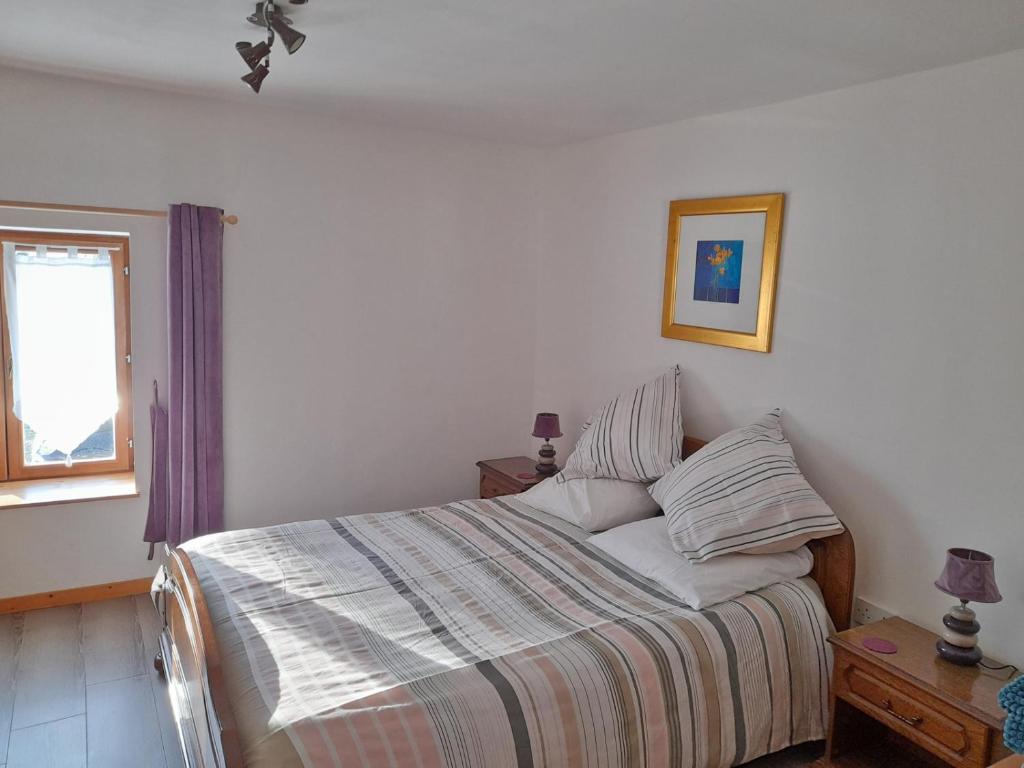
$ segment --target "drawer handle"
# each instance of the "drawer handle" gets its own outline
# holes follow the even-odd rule
[[[923,718],[919,716],[908,717],[895,711],[892,706],[891,700],[886,699],[881,703],[886,712],[906,724],[916,728],[923,722]]]

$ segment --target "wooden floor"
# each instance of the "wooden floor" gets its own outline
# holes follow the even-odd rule
[[[147,595],[0,616],[0,768],[179,768],[183,765],[172,722],[164,684],[151,665],[158,646],[159,618]]]
[[[164,684],[151,665],[158,646],[159,618],[147,595],[0,616],[0,768],[182,768],[183,764],[173,727]],[[821,744],[811,744],[750,763],[748,768],[804,768],[821,754]]]
[[[744,768],[804,768],[811,765],[822,755],[824,748],[824,742],[816,742],[803,745],[759,759],[747,764]]]

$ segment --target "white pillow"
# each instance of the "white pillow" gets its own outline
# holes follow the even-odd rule
[[[724,555],[704,563],[693,563],[675,551],[668,535],[666,518],[661,516],[625,525],[591,537],[589,543],[643,576],[654,581],[696,610],[781,582],[793,580],[809,574],[813,565],[813,557],[806,547],[784,553],[752,555],[744,554]]]
[[[578,478],[605,478],[648,483],[661,477],[681,461],[683,434],[679,386],[681,373],[678,364],[657,378],[629,392],[621,394],[589,419],[562,472],[556,477],[561,481]]]
[[[656,515],[660,510],[644,484],[610,479],[577,479],[560,481],[552,477],[516,496],[517,500],[542,511],[562,519],[588,531],[601,531]]]
[[[698,563],[729,553],[769,553],[790,551],[813,539],[831,536],[843,532],[843,526],[829,507],[807,482],[796,463],[793,452],[781,429],[781,413],[777,408],[749,426],[734,430],[707,444],[651,487],[650,492],[665,512],[668,522],[668,531],[677,552]]]

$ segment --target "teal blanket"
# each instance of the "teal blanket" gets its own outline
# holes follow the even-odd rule
[[[999,694],[999,703],[1008,713],[1004,726],[1004,741],[1007,747],[1017,753],[1024,753],[1024,675],[1004,687]]]

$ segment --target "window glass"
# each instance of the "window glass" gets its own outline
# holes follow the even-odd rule
[[[5,263],[15,416],[23,422],[28,463],[45,463],[58,453],[64,463],[74,463],[77,450],[117,413],[118,404],[113,281],[109,249],[98,249],[87,252],[72,247],[55,250],[40,245],[33,249],[16,248],[14,264]]]

